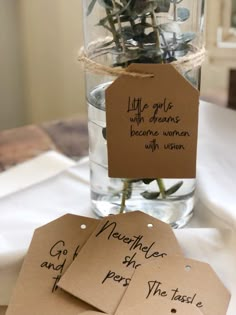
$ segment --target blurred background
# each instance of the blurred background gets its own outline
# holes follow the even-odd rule
[[[86,115],[83,72],[76,60],[77,53],[83,41],[82,20],[82,0],[0,0],[0,129],[6,129],[28,124],[70,117],[74,115]],[[202,75],[201,98],[221,106],[228,106],[232,108],[236,108],[236,46],[236,0],[207,0],[206,29],[206,45],[208,52],[208,58],[202,69]]]

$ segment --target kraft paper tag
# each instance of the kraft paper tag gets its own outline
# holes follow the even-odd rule
[[[153,303],[150,301],[146,301],[142,304],[138,304],[123,311],[119,312],[119,315],[156,315],[158,314],[163,315],[204,315],[204,313],[199,309],[190,304],[182,304],[172,301],[162,299],[164,300],[159,300],[158,303]],[[83,313],[83,315],[91,315],[88,310],[87,314]]]
[[[150,303],[150,301],[147,301],[141,304],[138,304],[125,310],[120,312],[119,315],[158,315],[156,314],[165,315],[175,315],[173,314],[180,315],[204,315],[201,311],[190,304],[180,304],[176,302],[164,300],[160,300],[158,304]],[[93,311],[86,311],[80,314],[83,315],[100,315],[104,314],[104,313]]]
[[[211,267],[208,264],[194,260],[186,259],[180,256],[176,257],[169,256],[158,264],[152,262],[143,265],[136,270],[130,285],[125,294],[115,314],[120,315],[129,308],[142,303],[149,301],[153,304],[159,305],[160,301],[165,300],[178,303],[179,305],[184,304],[189,304],[200,310],[205,315],[225,315],[227,310],[230,299],[230,294]]]
[[[134,64],[128,67],[128,70],[132,72],[153,74],[153,78],[137,78],[126,76],[121,76],[114,81],[106,91],[107,143],[108,141],[108,168],[110,177],[127,178],[194,178],[196,175],[196,157],[198,122],[199,92],[171,65],[160,65]]]
[[[36,230],[33,237],[28,253],[25,258],[11,301],[6,314],[9,315],[66,315],[77,315],[78,313],[92,308],[87,304],[71,296],[57,287],[58,282],[61,277],[73,260],[77,257],[78,253],[98,224],[99,220],[68,214]]]
[[[103,219],[80,252],[78,259],[74,261],[60,281],[59,286],[71,294],[88,303],[100,310],[112,314],[117,307],[121,299],[131,280],[134,270],[138,269],[140,265],[149,261],[154,261],[157,265],[164,260],[170,255],[177,254],[182,255],[181,251],[173,232],[170,226],[152,217],[138,211],[129,213],[112,216]]]
[[[175,315],[173,314],[180,315],[204,315],[204,313],[199,309],[190,304],[181,304],[174,301],[168,300],[159,300],[158,303],[153,303],[150,301],[145,301],[144,303],[136,305],[120,312],[119,315],[153,315],[158,315],[156,314],[165,315]],[[95,311],[86,311],[81,313],[81,315],[103,315],[104,313],[99,312]]]

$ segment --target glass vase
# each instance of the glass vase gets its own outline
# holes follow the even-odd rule
[[[202,48],[203,41],[204,0],[156,0],[152,1],[142,0],[83,0],[84,20],[84,32],[85,52],[90,60],[104,66],[125,68],[131,63],[169,63],[189,54],[190,50]],[[95,67],[86,72],[86,90],[88,110],[89,145],[90,167],[91,203],[94,212],[100,217],[129,211],[140,210],[149,214],[169,224],[174,228],[183,227],[189,220],[193,213],[196,178],[186,179],[157,178],[147,179],[112,178],[108,177],[107,145],[106,138],[106,112],[105,89],[116,79],[105,72],[97,74]],[[200,89],[200,66],[189,71],[180,72],[195,88]],[[126,160],[125,155],[119,158]]]

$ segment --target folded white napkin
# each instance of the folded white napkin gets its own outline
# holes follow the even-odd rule
[[[198,185],[197,185],[199,195],[203,204],[208,208],[217,216],[228,224],[234,229],[236,226],[236,183],[235,185],[236,174],[236,111],[220,107],[207,103],[202,103],[200,109],[199,131],[198,156],[197,166],[198,170],[197,175]]]
[[[67,213],[79,214],[86,216],[93,216],[89,204],[88,159],[82,160],[77,164],[71,160],[56,152],[49,152],[13,168],[0,175],[0,187],[3,187],[5,182],[5,196],[0,199],[0,305],[7,305],[24,257],[32,237],[34,229],[51,221]],[[13,181],[12,186],[9,184]]]
[[[33,185],[49,178],[76,164],[74,161],[54,151],[49,151],[39,156],[14,167],[5,172],[0,175],[0,198]]]
[[[198,157],[198,201],[196,205],[194,217],[186,229],[175,231],[176,235],[187,257],[209,262],[232,293],[232,299],[227,315],[236,315],[236,255],[235,251],[236,241],[236,235],[232,228],[236,226],[236,204],[234,200],[235,190],[233,183],[236,176],[235,143],[234,135],[236,127],[236,112],[202,102],[200,109]],[[94,216],[90,208],[89,183],[89,166],[88,159],[84,159],[76,165],[68,168],[70,163],[65,165],[64,171],[55,173],[38,181],[36,174],[32,177],[35,181],[28,184],[25,176],[25,183],[20,191],[14,188],[14,193],[9,194],[11,186],[6,190],[8,195],[0,199],[0,305],[7,304],[23,258],[25,254],[35,228],[44,224],[68,212],[81,215]],[[15,180],[19,177],[16,172],[20,172],[22,179],[22,167],[27,168],[27,165],[31,165],[31,172],[36,168],[35,159],[0,175],[0,188],[4,176],[4,182],[10,182],[9,178]],[[41,168],[46,170],[50,167],[46,164]],[[24,169],[23,176],[28,173]],[[52,159],[51,164],[55,165]]]

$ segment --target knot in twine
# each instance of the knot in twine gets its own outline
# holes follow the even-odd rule
[[[96,41],[90,43],[87,48],[87,53],[84,47],[81,48],[78,57],[78,61],[84,64],[85,69],[93,73],[114,76],[126,75],[126,76],[138,78],[149,78],[153,77],[153,74],[149,74],[127,71],[127,68],[118,67],[114,67],[102,64],[95,61],[94,60],[96,57],[107,54],[109,51],[108,45],[109,47],[111,43],[111,39],[112,38],[108,37],[103,39],[99,39]],[[179,72],[187,72],[194,69],[201,67],[205,59],[206,52],[205,47],[198,48],[190,44],[190,49],[189,53],[185,56],[178,58],[178,60],[168,63],[175,67]]]

